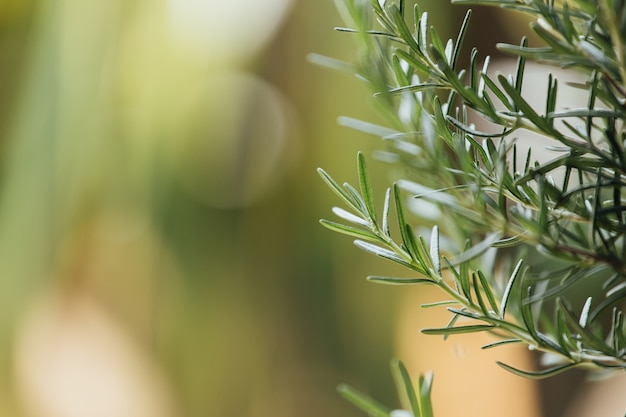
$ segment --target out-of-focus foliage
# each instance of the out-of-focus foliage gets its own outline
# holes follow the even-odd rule
[[[390,352],[392,341],[391,315],[374,315],[370,305],[388,305],[392,296],[373,297],[367,285],[349,291],[359,297],[344,301],[348,280],[355,281],[346,264],[333,263],[334,244],[316,225],[320,210],[330,202],[314,173],[320,162],[333,163],[327,145],[353,150],[352,135],[333,125],[342,99],[329,100],[319,89],[324,77],[346,101],[359,83],[329,77],[305,61],[310,50],[345,51],[350,44],[327,30],[337,23],[332,4],[274,0],[264,2],[192,0],[6,1],[0,2],[0,137],[0,341],[0,414],[16,416],[228,416],[349,415],[350,409],[335,392],[335,386],[349,375],[382,387],[387,367],[366,369],[362,366],[376,352]],[[372,348],[355,357],[351,353],[364,343]],[[344,313],[338,322],[334,310]]]

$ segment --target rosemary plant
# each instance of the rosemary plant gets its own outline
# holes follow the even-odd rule
[[[443,41],[417,5],[409,9],[403,0],[344,0],[343,9],[349,27],[337,30],[354,34],[359,46],[358,62],[354,65],[313,56],[318,63],[349,70],[371,86],[377,104],[386,118],[386,127],[343,117],[343,124],[383,139],[378,158],[401,168],[402,175],[385,191],[380,210],[373,193],[365,155],[357,154],[359,186],[341,185],[320,168],[320,175],[346,206],[332,209],[341,221],[321,220],[325,227],[356,238],[357,247],[401,265],[414,273],[412,278],[369,276],[369,280],[386,284],[433,285],[441,289],[441,301],[430,306],[444,306],[451,315],[447,327],[422,329],[423,333],[446,336],[474,332],[491,332],[500,338],[485,349],[511,343],[524,344],[551,359],[538,371],[521,370],[499,361],[501,367],[524,377],[543,378],[577,367],[602,372],[622,370],[626,367],[626,337],[623,308],[626,295],[626,163],[624,121],[626,114],[626,2],[622,0],[452,0],[459,5],[492,5],[529,14],[534,19],[530,26],[544,45],[530,48],[524,38],[519,45],[497,44],[499,50],[518,57],[515,74],[493,74],[489,69],[490,59],[472,49],[467,67],[458,60],[472,11],[468,11],[455,40]],[[586,107],[557,109],[558,78],[547,76],[545,107],[533,108],[522,92],[526,60],[551,64],[582,76],[585,81],[570,86],[586,92]],[[432,378],[422,377],[416,395],[402,363],[394,366],[408,395],[414,416],[432,416],[429,395]],[[553,158],[541,163],[531,151],[519,156],[516,140],[521,129],[544,136]],[[390,411],[345,386],[343,394],[373,416],[389,416]],[[423,207],[437,208],[438,221],[423,215]],[[432,226],[430,233],[416,233],[423,224]],[[481,119],[488,128],[478,129],[474,121]],[[548,263],[536,259],[556,259]]]

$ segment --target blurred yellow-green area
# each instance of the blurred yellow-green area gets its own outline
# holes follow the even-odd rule
[[[355,77],[316,67],[305,59],[312,52],[349,60],[355,55],[351,37],[332,30],[343,24],[331,0],[0,0],[0,416],[53,417],[361,416],[334,391],[338,383],[347,382],[393,407],[400,407],[388,368],[389,359],[400,355],[415,374],[435,369],[435,399],[442,416],[454,415],[445,408],[457,404],[471,415],[488,416],[492,401],[483,390],[489,373],[514,395],[498,397],[511,412],[498,415],[523,416],[536,409],[535,386],[504,373],[488,359],[477,359],[479,347],[420,337],[419,327],[445,324],[445,314],[419,311],[419,303],[434,296],[422,289],[380,287],[365,281],[366,274],[398,272],[389,265],[356,251],[348,239],[323,230],[317,222],[338,202],[314,172],[320,165],[340,181],[355,181],[355,150],[370,152],[376,141],[335,125],[340,114],[376,121],[367,90]],[[445,36],[451,36],[465,11],[444,1],[422,1]],[[374,173],[384,187],[385,167],[373,164]],[[523,364],[525,356],[512,352],[513,360]]]

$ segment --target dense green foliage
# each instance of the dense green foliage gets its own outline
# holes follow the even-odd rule
[[[519,57],[515,74],[493,74],[489,69],[489,57],[481,58],[474,47],[467,69],[458,60],[472,11],[468,11],[456,40],[443,41],[417,5],[410,10],[403,1],[345,1],[343,11],[349,27],[337,30],[354,33],[360,48],[356,66],[317,58],[322,63],[352,71],[372,87],[376,104],[388,121],[386,127],[343,117],[343,124],[383,139],[384,146],[376,156],[391,164],[390,171],[400,172],[396,182],[388,188],[380,210],[374,196],[365,156],[358,154],[359,186],[341,185],[320,169],[321,176],[347,207],[332,210],[342,221],[321,220],[324,226],[356,238],[355,243],[361,249],[405,266],[416,274],[413,278],[369,277],[373,281],[392,284],[436,285],[445,295],[435,306],[443,306],[452,314],[447,327],[424,329],[423,333],[443,335],[485,331],[500,335],[500,341],[485,348],[507,343],[521,343],[544,354],[545,365],[538,373],[521,370],[500,362],[505,369],[527,377],[544,378],[577,366],[600,372],[626,368],[626,336],[622,303],[626,295],[626,195],[626,159],[623,123],[626,116],[626,3],[618,0],[515,0],[453,1],[463,5],[493,5],[530,14],[534,20],[531,27],[545,45],[530,48],[524,38],[519,45],[498,44],[499,50]],[[582,82],[569,84],[587,95],[585,107],[558,109],[559,79],[551,74],[546,79],[544,108],[534,108],[522,90],[527,59],[550,64],[584,77]],[[517,138],[525,130],[546,138],[545,149],[531,149],[519,156]],[[550,152],[548,161],[540,161],[534,154]],[[419,231],[425,224],[432,228],[429,234]],[[477,119],[485,128],[476,128]]]

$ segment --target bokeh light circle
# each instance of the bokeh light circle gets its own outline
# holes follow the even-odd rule
[[[295,162],[296,134],[295,123],[291,106],[276,88],[257,77],[247,73],[230,71],[211,75],[202,86],[196,85],[186,93],[180,93],[181,99],[173,109],[171,143],[167,157],[180,184],[193,196],[211,206],[226,208],[247,206],[261,198],[283,181]]]

